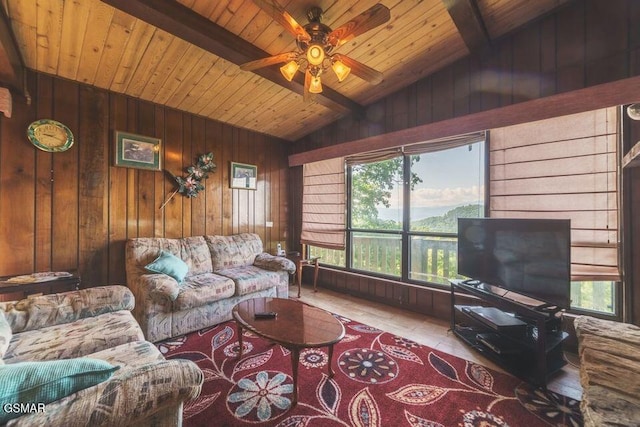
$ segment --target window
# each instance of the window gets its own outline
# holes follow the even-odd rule
[[[346,160],[348,165],[347,238],[346,250],[320,253],[313,247],[313,253],[323,257],[322,262],[352,270],[396,278],[409,282],[448,284],[447,279],[457,277],[457,218],[489,216],[499,218],[570,218],[572,226],[572,272],[571,295],[573,309],[615,315],[621,304],[619,204],[619,116],[616,108],[609,108],[492,130],[490,152],[485,154],[484,136],[472,135],[403,147],[401,151],[374,153]],[[485,211],[485,172],[489,186],[487,190],[489,205]]]
[[[320,256],[323,263],[356,271],[418,283],[435,283],[448,285],[448,279],[457,277],[457,217],[484,217],[485,144],[483,132],[451,140],[431,142],[404,148],[404,152],[398,150],[348,159],[348,202],[347,247],[345,251],[310,247],[311,256]]]
[[[484,217],[484,181],[485,159],[484,141],[471,144],[423,154],[410,156],[411,174],[418,177],[421,181],[410,188],[410,219],[408,236],[410,240],[409,278],[413,280],[448,285],[448,279],[457,277],[457,218],[462,217]]]
[[[386,160],[362,164],[352,164],[349,169],[350,175],[350,239],[351,267],[356,270],[371,272],[398,278],[402,276],[402,264],[403,260],[402,247],[403,212],[403,179],[404,161],[403,157],[396,157]]]

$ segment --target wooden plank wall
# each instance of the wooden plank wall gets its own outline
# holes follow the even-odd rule
[[[640,33],[636,30],[640,24],[640,3],[632,0],[615,0],[609,1],[586,0],[575,2],[511,35],[494,43],[490,52],[465,58],[369,106],[365,117],[350,116],[311,134],[293,144],[289,154],[296,154],[321,149],[336,147],[341,144],[450,119],[464,120],[465,116],[593,86],[634,76],[640,75]],[[322,269],[319,278],[320,285],[394,305],[403,306],[419,312],[448,318],[448,293],[435,289],[400,286],[396,282],[355,275],[337,270]],[[632,298],[633,316],[636,322],[640,322],[640,273],[636,265],[635,279],[630,284],[628,298]],[[640,186],[634,185],[633,189],[631,218],[640,218]],[[293,180],[291,201],[301,196],[301,187]],[[640,247],[640,227],[636,226],[633,231],[635,247]],[[292,235],[301,225],[292,222]],[[293,176],[301,176],[297,166],[291,172]],[[398,145],[398,141],[390,140],[389,146]],[[453,120],[451,135],[456,134]],[[632,175],[637,182],[638,173]],[[636,297],[629,295],[634,289]]]
[[[30,72],[28,85],[34,100],[30,106],[18,101],[14,102],[13,117],[0,119],[0,275],[22,274],[37,271],[78,269],[84,286],[125,283],[124,245],[127,238],[140,236],[175,237],[209,234],[259,233],[266,249],[274,253],[277,241],[286,242],[288,235],[288,179],[286,142],[186,113],[46,75]],[[162,156],[163,167],[178,176],[186,174],[185,168],[193,164],[200,154],[213,151],[217,169],[204,183],[206,188],[197,197],[189,199],[177,194],[162,210],[158,209],[175,187],[170,177],[165,173],[113,166],[114,130],[119,130],[162,138],[163,143]],[[53,118],[66,124],[74,133],[77,142],[67,152],[51,154],[37,149],[26,140],[26,128],[31,121],[43,118]],[[229,188],[229,161],[258,165],[258,191]]]

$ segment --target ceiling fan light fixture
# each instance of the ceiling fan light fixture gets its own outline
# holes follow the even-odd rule
[[[284,65],[280,67],[280,70],[282,74],[288,81],[292,81],[292,80],[299,68],[299,64],[295,61],[293,60],[288,62]]]
[[[318,44],[311,44],[307,49],[306,55],[308,61],[310,65],[318,66],[322,64],[324,60],[325,54],[324,48]]]
[[[627,114],[631,119],[636,120],[640,120],[640,103],[636,103],[629,105],[627,108]]]
[[[319,76],[315,77],[311,77],[311,80],[309,88],[309,92],[312,93],[317,94],[322,92],[322,87],[321,80]]]
[[[266,66],[279,65],[283,77],[289,82],[293,81],[297,71],[302,71],[304,75],[304,88],[303,95],[305,101],[312,99],[309,95],[323,92],[320,76],[331,67],[341,83],[352,72],[358,77],[374,85],[382,81],[382,74],[354,59],[338,54],[334,54],[334,50],[345,44],[355,37],[383,24],[391,19],[390,9],[379,2],[337,28],[332,29],[321,21],[323,12],[320,7],[313,7],[307,10],[308,23],[304,26],[299,24],[285,9],[278,4],[278,0],[253,0],[257,5],[296,38],[296,50],[251,61],[240,65],[241,70],[252,71]]]
[[[341,82],[348,76],[351,71],[351,68],[349,67],[341,61],[339,60],[335,60],[332,64],[332,68],[338,78],[339,82]]]

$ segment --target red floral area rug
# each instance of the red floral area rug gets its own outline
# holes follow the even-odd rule
[[[243,337],[243,359],[237,360],[239,342],[234,321],[156,344],[166,357],[188,359],[197,363],[204,373],[204,384],[199,398],[184,406],[184,426],[319,426],[405,426],[412,427],[463,426],[582,426],[579,401],[551,392],[542,392],[513,377],[340,316],[335,316],[345,325],[346,337],[334,346],[333,367],[335,374],[331,379],[328,375],[328,353],[326,348],[301,350],[299,370],[299,403],[291,409],[293,385],[290,352],[246,331]]]

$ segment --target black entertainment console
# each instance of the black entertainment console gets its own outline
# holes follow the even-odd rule
[[[550,375],[562,368],[566,364],[562,349],[562,343],[569,335],[561,330],[560,309],[519,296],[513,293],[474,281],[451,280],[451,330],[464,341],[506,370],[528,382],[544,388]],[[475,296],[480,302],[476,305],[461,305],[456,303],[456,293]]]

